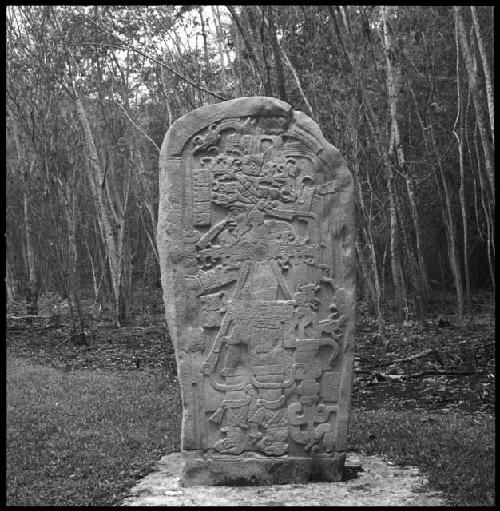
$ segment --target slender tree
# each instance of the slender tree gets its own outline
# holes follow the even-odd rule
[[[484,154],[486,169],[492,192],[494,193],[495,186],[492,142],[492,138],[489,132],[483,105],[481,100],[477,68],[474,64],[469,41],[466,32],[462,15],[461,6],[453,7],[456,26],[465,62],[473,99],[479,131],[481,136],[481,140]]]

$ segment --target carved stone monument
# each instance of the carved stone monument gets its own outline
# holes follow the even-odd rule
[[[180,118],[168,130],[161,150],[160,202],[157,234],[167,323],[175,350],[183,403],[182,446],[185,462],[182,485],[275,484],[341,480],[344,462],[351,389],[354,334],[355,278],[353,181],[342,156],[323,137],[317,123],[280,100],[264,97],[247,97],[203,107]]]

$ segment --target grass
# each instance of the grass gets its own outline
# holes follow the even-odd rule
[[[7,505],[117,505],[136,481],[148,473],[162,455],[179,449],[180,423],[180,401],[177,383],[162,376],[144,371],[127,371],[81,370],[66,372],[53,368],[34,365],[9,355],[7,369]],[[418,466],[427,477],[432,487],[442,491],[451,503],[457,505],[494,505],[494,417],[484,414],[381,409],[369,410],[354,408],[351,414],[349,437],[349,449],[382,455],[393,462]]]
[[[494,506],[495,470],[495,455],[494,451],[495,435],[494,417],[487,415],[471,414],[452,412],[430,413],[424,411],[406,410],[402,411],[386,410],[359,410],[352,410],[349,430],[350,449],[359,450],[368,454],[379,454],[401,465],[409,465],[418,466],[428,479],[432,488],[442,491],[451,504],[464,506],[479,505]]]
[[[7,505],[58,505],[75,506],[116,505],[137,480],[147,474],[162,455],[179,449],[180,423],[180,398],[177,384],[167,382],[166,377],[140,371],[126,372],[83,371],[65,372],[52,368],[32,365],[22,360],[10,357],[7,361]]]

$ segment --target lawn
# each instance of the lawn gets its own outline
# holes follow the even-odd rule
[[[7,330],[7,505],[43,505],[118,505],[137,481],[150,472],[162,455],[179,450],[181,404],[172,345],[161,332],[163,319],[141,317],[140,326],[116,329],[104,325],[95,330],[95,341],[92,346],[79,346],[63,341],[68,338],[68,329],[24,328]],[[390,345],[386,351],[373,335],[375,328],[370,320],[360,320],[357,332],[357,365],[349,433],[349,449],[379,455],[397,464],[418,466],[433,488],[442,491],[451,505],[494,505],[495,482],[494,365],[494,322],[491,318],[468,326],[387,328]],[[436,375],[432,377],[410,378],[401,382],[379,379],[380,374],[404,374],[444,370],[468,370],[472,375]],[[396,364],[390,362],[431,348],[438,350],[440,357],[427,356]]]
[[[455,412],[457,411],[435,412],[408,410],[380,410],[354,410],[351,415],[349,436],[350,450],[359,450],[368,454],[377,454],[397,464],[417,466],[428,479],[431,487],[442,492],[451,505],[467,506],[494,505],[495,471],[495,455],[494,451],[495,435],[494,417],[488,414]]]
[[[179,450],[180,422],[180,398],[177,384],[161,375],[138,371],[113,372],[98,370],[80,370],[66,372],[53,368],[32,365],[21,359],[7,357],[7,504],[36,506],[45,505],[91,506],[116,504],[136,481],[148,473],[162,454]]]

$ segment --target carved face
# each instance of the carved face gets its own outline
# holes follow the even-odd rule
[[[262,164],[262,155],[253,154],[251,155],[245,155],[242,160],[242,169],[245,174],[251,176],[256,176],[260,175]]]
[[[253,210],[255,211],[251,211],[248,215],[248,221],[251,226],[252,224],[252,227],[256,227],[263,224],[264,222],[264,215],[261,211]]]

